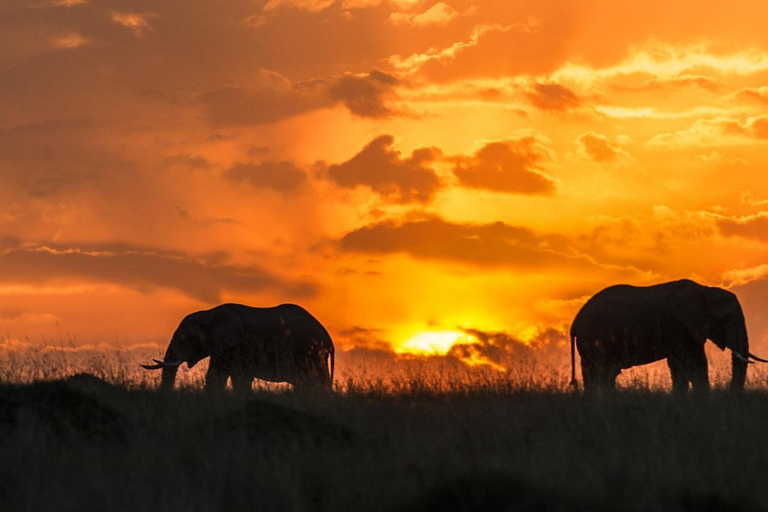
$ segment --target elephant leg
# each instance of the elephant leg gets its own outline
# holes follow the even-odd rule
[[[609,391],[614,391],[616,387],[616,380],[618,376],[621,372],[621,369],[617,367],[608,367],[605,372],[605,373],[602,385],[603,389]]]
[[[710,388],[710,384],[708,376],[708,366],[704,346],[703,344],[698,344],[692,353],[692,359],[690,367],[690,376],[694,391],[701,392],[707,392]]]
[[[232,385],[234,393],[241,395],[246,395],[252,392],[253,377],[249,375],[243,374],[232,374]]]
[[[206,377],[206,382],[205,387],[206,391],[223,392],[226,386],[227,380],[229,376],[228,374],[221,366],[218,362],[212,359],[210,362]]]
[[[594,393],[599,388],[599,384],[597,378],[596,372],[593,364],[591,364],[586,360],[582,356],[581,362],[582,376],[585,393]]]
[[[585,362],[582,358],[582,375],[584,382],[584,390],[588,393],[594,393],[600,391],[610,391],[615,390],[615,381],[620,372],[620,369],[604,362]]]
[[[688,372],[685,364],[676,357],[669,357],[667,360],[671,375],[673,393],[678,394],[687,392],[689,387]]]
[[[314,372],[315,381],[318,387],[319,388],[325,390],[332,390],[332,383],[330,373],[326,362],[322,360],[318,360],[316,363],[316,369]]]

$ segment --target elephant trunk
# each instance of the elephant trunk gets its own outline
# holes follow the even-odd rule
[[[180,365],[184,360],[175,348],[176,344],[172,341],[169,345],[164,357],[164,362],[174,362],[171,364],[162,367],[162,376],[160,389],[163,391],[170,391],[174,388],[177,372]]]
[[[164,367],[162,370],[162,376],[160,389],[163,391],[171,391],[174,387],[176,376],[178,369],[178,365],[173,367]]]

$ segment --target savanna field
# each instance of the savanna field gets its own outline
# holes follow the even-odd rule
[[[0,512],[223,512],[768,511],[768,2],[753,0],[77,0],[0,0]],[[577,387],[571,385],[571,340],[575,340]]]
[[[553,364],[526,360],[501,371],[449,361],[410,358],[377,366],[355,352],[339,353],[334,395],[298,394],[283,386],[255,382],[253,396],[213,396],[200,390],[205,367],[180,372],[181,389],[169,395],[155,391],[155,376],[137,367],[153,351],[69,352],[50,350],[4,354],[0,398],[0,498],[4,510],[270,510],[283,511],[342,510],[766,510],[768,493],[762,484],[768,476],[768,394],[768,372],[752,364],[746,392],[737,395],[717,387],[728,378],[727,358],[711,353],[714,390],[708,395],[673,396],[669,392],[669,375],[663,363],[642,367],[621,375],[617,394],[590,398],[568,388],[570,370],[565,357]]]

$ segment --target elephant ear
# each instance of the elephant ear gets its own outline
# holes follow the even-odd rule
[[[709,312],[711,317],[721,320],[736,314],[741,314],[741,307],[735,294],[729,291],[715,287],[711,287],[708,299],[709,305]]]
[[[709,333],[710,318],[709,313],[709,307],[706,287],[699,285],[695,283],[691,283],[692,286],[687,286],[673,298],[672,310],[675,319],[693,338],[702,343],[705,343]]]

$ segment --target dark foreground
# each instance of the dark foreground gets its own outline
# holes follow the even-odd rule
[[[149,391],[127,391],[86,375],[70,379],[24,386],[0,385],[0,509],[5,510],[258,510],[270,511],[453,510],[767,510],[768,500],[768,395],[753,392],[738,396],[717,392],[705,397],[626,392],[600,401],[560,393],[507,393],[479,390],[458,394],[350,392],[335,396],[312,397],[262,392],[246,398],[228,396],[216,398],[188,391],[165,396]]]

